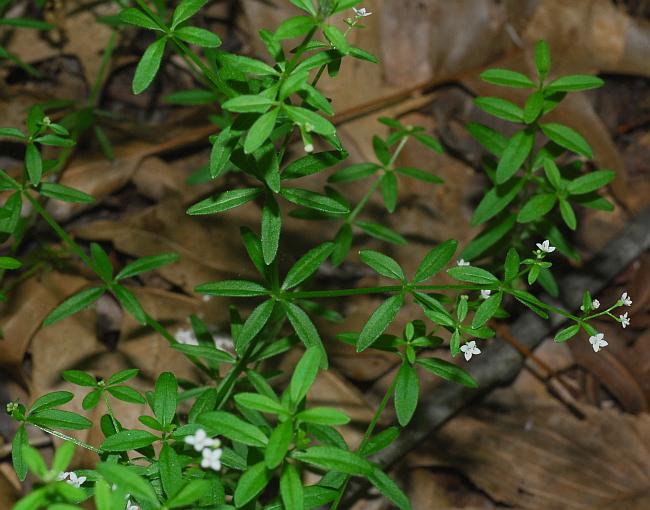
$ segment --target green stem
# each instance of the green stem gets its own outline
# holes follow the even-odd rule
[[[31,425],[38,428],[47,433],[54,436],[66,441],[74,443],[76,445],[86,449],[100,455],[105,452],[95,447],[83,441],[82,441],[58,431],[43,426],[37,425],[33,423],[27,422]]]
[[[98,72],[89,95],[88,102],[88,106],[96,107],[102,85],[104,81],[105,75],[116,44],[118,31],[114,29],[103,53],[102,58]]]
[[[357,451],[362,451],[370,440],[378,422],[390,399],[393,394],[396,385],[397,377],[394,377],[391,383],[374,414],[365,432],[361,443]],[[339,491],[337,497],[330,508],[330,510],[337,510],[345,493],[350,478],[348,475]]]
[[[299,299],[325,298],[372,294],[377,294],[401,292],[405,288],[400,285],[394,285],[390,286],[382,286],[344,289],[288,292],[287,296],[292,298]],[[418,285],[408,286],[407,289],[424,292],[446,290],[461,290],[468,291],[485,289],[485,286],[469,285]]]

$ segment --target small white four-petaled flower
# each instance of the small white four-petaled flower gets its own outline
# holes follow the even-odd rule
[[[597,352],[608,345],[608,343],[604,338],[604,334],[602,333],[597,333],[597,334],[590,337],[589,341],[593,348],[594,352]]]
[[[466,361],[468,361],[475,355],[481,354],[481,350],[476,346],[476,342],[473,340],[460,347],[460,349],[464,354]]]
[[[470,262],[465,260],[461,258],[462,259],[457,260],[457,266],[461,267],[464,266],[470,266]]]
[[[592,304],[592,309],[598,309],[600,307],[600,303],[598,299],[593,299]]]
[[[68,484],[74,486],[72,487],[80,488],[82,484],[88,479],[84,476],[77,476],[77,474],[73,472],[69,472],[68,475],[69,479],[65,480]]]
[[[555,247],[551,245],[549,240],[545,240],[541,243],[536,243],[537,247],[543,252],[547,253],[551,253],[555,251],[556,249]]]
[[[620,299],[623,305],[627,306],[631,306],[632,305],[632,301],[627,292],[623,292]]]
[[[625,313],[619,316],[622,327],[625,328],[630,325],[630,319],[628,316],[628,312],[625,312]]]
[[[215,471],[219,471],[221,468],[221,462],[222,450],[218,448],[213,450],[209,448],[204,448],[202,454],[201,467],[205,469],[209,468]]]
[[[483,299],[487,299],[489,298],[491,294],[491,290],[487,289],[482,289],[480,292],[480,297]]]
[[[192,445],[197,452],[203,451],[205,449],[213,446],[220,447],[220,441],[213,439],[209,437],[204,429],[198,428],[194,435],[189,435],[184,438],[185,443]]]
[[[126,510],[141,510],[139,506],[134,503],[130,500],[128,500]]]
[[[353,9],[357,17],[366,17],[371,15],[373,13],[368,11],[363,7],[356,9],[358,8],[353,7]]]

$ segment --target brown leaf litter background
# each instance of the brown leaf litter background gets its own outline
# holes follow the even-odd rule
[[[617,205],[615,213],[579,210],[579,229],[572,239],[583,258],[582,267],[650,201],[650,3],[644,0],[369,0],[364,6],[374,14],[363,21],[367,29],[352,33],[352,42],[380,57],[380,65],[345,61],[339,77],[322,81],[326,95],[333,98],[337,121],[351,163],[372,160],[371,135],[384,132],[376,118],[395,115],[405,123],[421,125],[441,139],[448,151],[439,156],[413,145],[404,150],[400,163],[433,171],[447,181],[443,186],[425,187],[402,181],[397,212],[387,216],[379,200],[370,203],[367,218],[391,226],[409,240],[408,247],[389,246],[358,234],[354,245],[384,250],[411,272],[431,245],[452,237],[466,243],[476,232],[468,223],[485,181],[479,169],[480,151],[462,127],[469,120],[487,120],[471,103],[475,95],[500,95],[521,103],[523,95],[484,84],[477,78],[482,69],[497,66],[533,73],[532,44],[541,37],[551,43],[554,73],[596,73],[607,81],[603,89],[573,95],[551,115],[583,133],[594,148],[596,165],[617,171],[617,179],[606,192]],[[512,384],[492,392],[488,398],[450,421],[415,452],[406,454],[391,473],[406,487],[416,509],[650,509],[650,254],[643,254],[597,297],[605,304],[615,300],[624,288],[633,296],[632,326],[624,330],[611,321],[599,325],[610,343],[607,349],[595,355],[584,337],[559,345],[549,339],[535,353],[564,391],[561,402],[553,395],[532,359]],[[98,201],[91,207],[54,202],[48,208],[81,242],[100,241],[119,267],[134,257],[169,251],[179,252],[182,260],[143,279],[143,286],[133,288],[150,315],[177,330],[188,328],[187,317],[196,312],[227,341],[227,307],[223,299],[202,300],[190,292],[198,282],[254,275],[237,240],[240,225],[256,226],[259,211],[254,203],[223,215],[200,218],[185,216],[184,209],[200,197],[229,186],[231,178],[198,186],[187,185],[187,176],[208,160],[207,136],[214,131],[200,109],[171,107],[161,100],[167,92],[193,87],[190,75],[177,57],[167,57],[156,85],[140,97],[131,96],[130,79],[145,42],[129,29],[120,38],[101,97],[101,107],[120,115],[107,128],[116,150],[116,161],[106,161],[92,143],[81,144],[62,173],[61,182],[92,194]],[[132,365],[142,369],[137,384],[145,390],[159,371],[172,370],[180,377],[199,380],[201,376],[157,335],[140,327],[107,296],[93,308],[46,329],[38,324],[62,299],[89,284],[94,277],[73,257],[46,264],[32,276],[17,283],[1,312],[0,395],[3,402],[18,398],[27,403],[44,392],[63,388],[78,392],[58,377],[63,369],[85,369],[101,377]],[[94,22],[95,15],[111,12],[103,3],[67,1],[47,15],[58,27],[58,40],[28,30],[6,31],[7,48],[41,71],[48,79],[33,80],[6,63],[0,70],[0,109],[3,125],[22,125],[25,109],[35,102],[86,96],[95,76],[111,30]],[[344,324],[320,323],[331,354],[333,369],[320,375],[311,395],[314,401],[339,406],[351,415],[354,423],[342,431],[352,444],[357,441],[395,370],[395,357],[370,351],[359,354],[334,340],[335,332],[359,328],[379,301],[373,297],[355,297],[335,303],[345,318]],[[199,21],[222,36],[226,48],[262,58],[265,54],[256,34],[260,28],[273,28],[295,10],[286,1],[211,1]],[[285,267],[318,241],[334,234],[331,224],[307,228],[300,220],[287,220],[281,247]],[[10,467],[9,444],[16,427],[3,413],[0,417],[0,508],[10,508],[23,490]],[[325,267],[318,278],[327,286],[372,285],[378,281],[354,256],[340,268]],[[62,247],[38,224],[24,250],[33,254],[47,247]],[[353,506],[355,510],[377,510],[391,507],[371,492]],[[11,173],[21,169],[14,152],[3,151],[1,166]],[[116,413],[132,424],[139,409],[116,405]],[[30,439],[46,453],[52,453],[49,439],[34,432]],[[396,329],[419,313],[411,306],[399,315]],[[77,434],[93,444],[101,441],[97,429]],[[15,15],[30,14],[31,2],[15,2]],[[423,392],[434,392],[438,382],[424,375]],[[75,464],[88,467],[93,457],[79,451]],[[316,175],[306,184],[318,190],[325,176]],[[352,185],[344,191],[354,199],[365,191]],[[281,366],[291,367],[298,353],[288,353]]]

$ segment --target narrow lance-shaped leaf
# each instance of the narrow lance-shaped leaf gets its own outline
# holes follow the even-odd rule
[[[267,265],[271,264],[275,258],[278,250],[281,231],[281,223],[282,221],[279,207],[272,193],[269,191],[266,195],[265,203],[262,209],[261,236],[262,249],[264,261]]]
[[[447,265],[453,256],[457,248],[458,242],[454,239],[443,242],[428,252],[418,267],[414,278],[413,279],[413,283],[418,283],[426,280],[432,277]]]
[[[531,152],[534,142],[534,136],[529,130],[525,129],[515,133],[508,143],[498,164],[496,174],[497,183],[501,184],[507,181],[517,172]]]
[[[171,253],[163,253],[155,255],[142,257],[128,264],[116,275],[115,280],[119,280],[136,276],[140,274],[154,270],[177,261],[180,258],[178,254],[169,252]]]
[[[81,291],[67,299],[54,309],[46,318],[43,323],[46,326],[53,324],[88,307],[98,300],[105,293],[105,288],[92,288]]]
[[[360,259],[366,264],[378,273],[388,278],[405,281],[405,276],[402,269],[396,261],[390,257],[374,250],[363,250],[359,252]]]
[[[187,215],[198,215],[219,213],[242,205],[249,202],[254,199],[262,193],[262,188],[247,188],[241,189],[228,190],[218,195],[201,201],[190,207],[187,211]]]
[[[394,400],[395,409],[399,424],[403,427],[409,423],[417,406],[419,391],[419,380],[414,367],[407,362],[403,362],[396,377]]]
[[[297,286],[311,276],[323,263],[332,252],[334,248],[334,244],[330,242],[326,242],[312,249],[300,258],[290,269],[282,285],[282,290],[287,290]]]
[[[468,387],[475,388],[479,386],[474,379],[464,370],[458,366],[445,360],[434,358],[418,358],[417,363],[430,372],[445,379],[462,384]]]
[[[370,346],[386,329],[394,320],[402,306],[404,301],[404,297],[401,293],[387,299],[375,310],[362,330],[359,337],[357,345],[357,352],[361,352]]]
[[[134,76],[132,86],[132,90],[135,95],[139,94],[146,90],[154,79],[159,69],[166,45],[166,38],[161,38],[152,43],[145,51],[137,66]]]
[[[540,126],[544,134],[554,142],[563,147],[571,151],[591,159],[593,155],[592,149],[584,137],[574,130],[561,124],[555,123],[548,123],[542,124]]]

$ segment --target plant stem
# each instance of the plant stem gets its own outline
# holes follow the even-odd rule
[[[31,425],[38,428],[47,433],[54,436],[66,441],[71,442],[78,446],[82,447],[99,455],[105,452],[95,447],[83,441],[82,441],[58,431],[42,426],[27,422]]]
[[[394,392],[397,379],[397,377],[394,377],[389,387],[386,391],[365,432],[361,443],[357,451],[363,451],[371,437],[381,416]],[[339,491],[336,499],[330,508],[330,510],[337,510],[338,506],[339,506],[351,477],[347,476]]]

